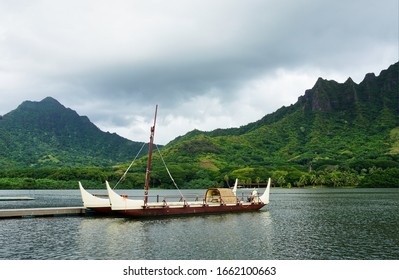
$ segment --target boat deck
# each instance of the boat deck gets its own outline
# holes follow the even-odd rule
[[[186,202],[164,202],[166,203],[161,202],[149,203],[147,204],[147,208],[160,208],[165,207],[172,208],[193,207],[205,207],[203,206],[211,207],[215,207],[223,205],[230,206],[234,206],[238,204],[236,203],[224,203],[224,204],[212,202],[208,202],[206,203],[198,201],[192,202],[194,201],[190,201]],[[251,205],[251,203],[246,203],[242,202],[239,204],[246,205]]]

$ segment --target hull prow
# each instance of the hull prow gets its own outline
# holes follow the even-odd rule
[[[270,192],[271,182],[271,178],[269,178],[268,181],[268,183],[264,193],[258,198],[265,204],[269,204],[270,200]]]
[[[232,190],[234,194],[235,195],[236,195],[238,186],[238,178],[237,180],[236,178],[235,183]]]
[[[101,198],[94,195],[85,190],[80,181],[79,183],[79,187],[83,204],[84,207],[98,212],[109,212],[111,211],[111,207],[110,200],[107,198]]]
[[[114,210],[138,209],[141,209],[144,205],[144,201],[142,200],[138,200],[128,199],[127,196],[122,196],[118,194],[110,188],[108,181],[106,181],[106,187],[108,192],[109,198],[111,205],[111,209]]]

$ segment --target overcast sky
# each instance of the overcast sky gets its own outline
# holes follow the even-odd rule
[[[0,116],[14,109],[25,100],[39,101],[47,96],[52,96],[65,105],[86,116],[102,130],[114,132],[134,141],[148,141],[155,105],[159,105],[155,142],[164,144],[194,129],[207,130],[240,126],[257,120],[281,107],[293,104],[307,89],[312,88],[318,77],[343,82],[349,77],[359,84],[366,73],[373,72],[377,75],[398,60],[398,17],[399,11],[398,0],[297,0],[293,1],[283,0],[110,0],[74,0],[58,1],[0,0]]]

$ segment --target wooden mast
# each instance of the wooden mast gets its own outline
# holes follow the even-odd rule
[[[152,156],[153,144],[155,128],[156,123],[157,111],[158,105],[156,105],[154,120],[154,124],[151,128],[150,140],[149,145],[148,159],[146,172],[146,176],[144,192],[144,206],[147,206],[148,200],[148,191],[150,183],[150,175]]]

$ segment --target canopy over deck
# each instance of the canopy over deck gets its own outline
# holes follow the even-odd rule
[[[237,203],[237,198],[233,191],[231,189],[223,188],[212,188],[208,189],[205,195],[205,198],[206,202],[213,202],[232,203]]]

